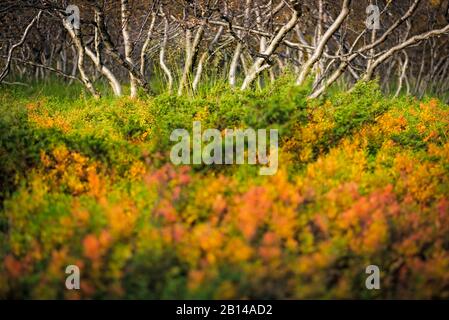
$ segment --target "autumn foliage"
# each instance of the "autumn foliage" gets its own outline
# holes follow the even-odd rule
[[[94,101],[84,98],[65,100],[50,96],[33,100],[8,91],[1,94],[0,149],[2,205],[0,214],[0,297],[78,299],[101,298],[385,298],[449,298],[449,107],[434,99],[389,99],[381,95],[376,84],[361,84],[351,93],[337,93],[319,102],[307,102],[300,88],[281,83],[262,92],[232,93],[222,89],[194,98],[158,97],[143,101],[120,100]],[[169,133],[171,129],[190,126],[194,119],[210,127],[275,127],[281,130],[280,170],[273,177],[260,177],[253,166],[210,166],[174,167],[169,160]],[[365,288],[365,267],[371,264],[380,266],[382,291],[370,291]],[[65,290],[65,267],[72,264],[81,267],[81,291]]]

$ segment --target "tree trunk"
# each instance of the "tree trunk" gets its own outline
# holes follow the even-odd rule
[[[281,28],[263,53],[264,58],[258,57],[254,63],[251,67],[241,87],[241,90],[245,90],[249,88],[258,75],[263,71],[270,67],[270,64],[266,63],[267,61],[275,51],[281,43],[286,35],[294,28],[298,21],[299,17],[301,13],[295,6],[295,8],[291,18],[288,23]]]
[[[341,11],[339,15],[334,22],[325,33],[313,54],[306,62],[303,66],[297,80],[297,85],[302,85],[305,81],[311,69],[320,58],[322,57],[325,47],[332,36],[340,27],[350,12],[350,5],[353,0],[344,0]]]
[[[121,10],[122,32],[125,50],[125,58],[128,63],[134,67],[134,62],[132,56],[133,47],[131,41],[129,31],[129,17],[130,19],[129,0],[121,0]],[[134,75],[130,72],[130,96],[133,98],[137,97],[137,81]]]
[[[100,98],[100,94],[94,87],[84,68],[85,48],[83,42],[81,34],[79,29],[74,29],[71,23],[69,23],[63,16],[63,24],[66,29],[72,38],[77,51],[77,64],[78,70],[80,74],[81,79],[87,89],[96,99]]]

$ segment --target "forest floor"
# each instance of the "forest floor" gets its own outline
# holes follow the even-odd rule
[[[235,92],[221,86],[213,87],[195,97],[178,97],[165,94],[139,100],[106,98],[96,100],[86,97],[80,90],[51,86],[37,90],[25,88],[0,88],[0,298],[163,298],[449,298],[449,106],[433,98],[416,99],[411,97],[389,98],[382,94],[375,83],[358,85],[352,93],[336,92],[321,100],[307,101],[307,90],[281,81],[261,91]],[[174,166],[170,160],[171,132],[180,127],[191,131],[193,121],[201,121],[203,128],[236,128],[279,129],[279,170],[274,176],[259,176],[257,165]],[[376,264],[381,270],[381,290],[367,290],[365,269]],[[81,290],[66,290],[67,265],[77,265],[81,271]]]

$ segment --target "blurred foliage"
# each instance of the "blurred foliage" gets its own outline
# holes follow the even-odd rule
[[[409,98],[390,99],[382,96],[376,83],[359,84],[351,93],[336,93],[319,102],[306,101],[307,89],[295,87],[287,77],[262,90],[241,93],[217,84],[195,97],[157,96],[146,100],[114,99],[92,100],[82,95],[68,99],[49,90],[46,94],[4,89],[0,95],[0,174],[1,178],[0,241],[0,298],[55,298],[59,299],[114,298],[385,298],[449,298],[449,107],[434,99],[419,101]],[[178,128],[191,129],[194,120],[201,120],[204,128],[277,128],[281,130],[280,170],[273,177],[260,177],[252,166],[173,167],[169,160],[171,130]],[[382,291],[365,290],[365,267],[371,264],[380,265]],[[81,269],[81,291],[65,290],[65,266],[76,263]]]

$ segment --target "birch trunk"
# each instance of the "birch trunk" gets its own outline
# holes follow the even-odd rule
[[[326,81],[321,87],[313,92],[308,98],[316,98],[323,94],[326,88],[332,85],[336,81],[343,75],[346,69],[350,64],[358,55],[360,53],[370,50],[386,41],[390,34],[411,17],[416,10],[421,0],[415,0],[411,5],[405,14],[399,19],[380,37],[374,42],[372,42],[368,45],[364,46],[355,53],[352,53],[354,48],[355,44],[351,48],[349,56],[344,58],[337,69]],[[370,68],[372,68],[373,64],[370,64]]]
[[[146,64],[146,57],[148,49],[149,46],[152,38],[157,15],[156,16],[156,12],[153,12],[152,15],[151,21],[147,35],[147,37],[144,43],[141,51],[140,62],[140,73],[145,76]]]
[[[198,52],[199,46],[204,34],[205,26],[205,22],[203,21],[196,32],[192,43],[192,32],[190,29],[186,29],[185,41],[186,51],[186,57],[184,67],[184,69],[178,90],[178,95],[182,95],[186,86],[189,78],[191,74],[196,56]]]
[[[239,31],[236,37],[238,42],[234,51],[229,70],[229,83],[232,88],[236,87],[237,79],[237,70],[239,62],[241,59],[243,48],[243,43],[244,39],[247,35],[249,27],[249,22],[251,10],[252,0],[246,0],[245,6],[244,21],[244,25],[243,32]],[[234,32],[233,29],[229,31]]]
[[[97,4],[94,5],[94,10],[97,15],[98,20],[97,25],[101,38],[106,50],[117,63],[128,71],[137,81],[139,85],[143,87],[148,94],[150,90],[148,83],[140,72],[135,65],[129,62],[118,50],[114,45],[111,38],[106,26],[104,13],[102,8]]]
[[[122,88],[120,83],[116,77],[109,68],[107,68],[95,54],[93,51],[86,47],[86,49],[85,47],[86,53],[96,66],[98,70],[103,75],[106,77],[110,85],[113,90],[115,96],[119,97],[122,96]]]
[[[400,58],[398,62],[399,63],[398,67],[400,68],[400,73],[398,81],[398,86],[395,94],[394,97],[398,97],[402,89],[404,81],[405,81],[407,68],[408,67],[409,59],[407,54],[404,50],[404,56],[405,58],[404,63]]]
[[[77,51],[77,65],[80,76],[83,83],[87,89],[96,99],[100,98],[100,94],[94,87],[84,68],[85,48],[83,42],[81,34],[79,29],[73,28],[72,24],[68,22],[64,17],[63,19],[63,25],[70,35],[73,41]]]
[[[220,27],[218,31],[211,42],[208,48],[208,51],[203,53],[200,59],[199,60],[196,72],[195,78],[192,85],[194,93],[195,91],[196,93],[203,72],[204,66],[205,63],[210,54],[213,52],[215,45],[219,40],[223,32],[224,28],[225,27]]]
[[[160,55],[159,59],[160,65],[162,69],[167,77],[168,81],[168,90],[170,94],[172,92],[173,84],[173,77],[171,72],[167,66],[165,62],[165,53],[168,40],[168,26],[169,28],[168,20],[164,12],[161,12],[162,17],[164,22],[164,33],[160,51]]]
[[[28,25],[25,29],[24,33],[22,35],[21,39],[15,44],[10,47],[8,54],[6,64],[3,70],[0,74],[0,83],[4,80],[9,73],[11,65],[12,57],[13,54],[15,49],[21,46],[25,41],[29,33],[29,32],[33,26],[39,19],[43,11],[39,11],[38,15],[35,17],[33,19]]]
[[[264,58],[260,57],[256,59],[254,63],[251,67],[241,87],[241,90],[245,90],[249,88],[253,82],[261,72],[269,68],[271,66],[266,63],[271,56],[282,42],[285,36],[294,28],[298,21],[300,15],[300,11],[296,4],[294,7],[294,11],[291,18],[286,25],[281,28],[263,53]]]
[[[236,85],[236,77],[238,64],[242,51],[242,43],[238,42],[233,55],[230,66],[229,71],[229,82],[230,86],[234,88]]]
[[[132,56],[133,47],[131,42],[129,30],[129,17],[130,19],[129,0],[121,0],[121,10],[122,28],[122,32],[125,50],[125,59],[130,65],[134,66],[134,62]],[[130,96],[133,98],[137,97],[137,83],[136,79],[132,73],[129,73],[130,81]]]
[[[344,0],[341,11],[339,15],[334,22],[324,34],[313,54],[305,63],[302,68],[297,80],[297,85],[302,85],[305,81],[310,72],[311,69],[320,58],[322,57],[325,47],[332,36],[340,27],[350,12],[350,7],[352,0]]]
[[[366,74],[363,78],[364,81],[368,81],[372,79],[375,69],[380,65],[389,58],[395,53],[422,41],[430,38],[444,34],[449,32],[449,24],[444,27],[444,28],[432,30],[412,37],[406,41],[403,42],[391,48],[386,52],[376,59],[368,70]]]

